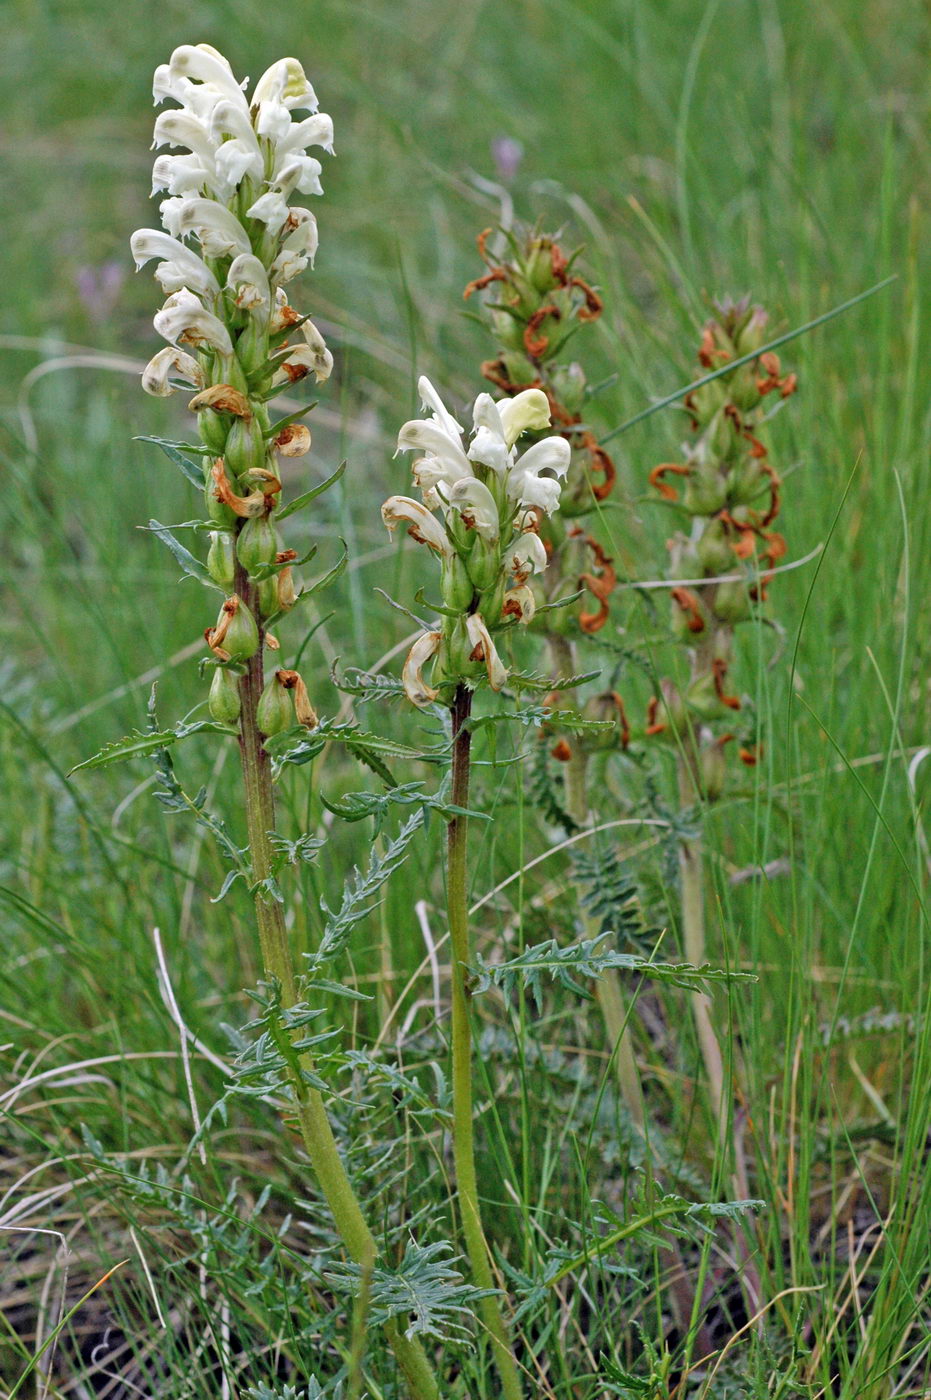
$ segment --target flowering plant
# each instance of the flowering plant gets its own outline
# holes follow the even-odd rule
[[[484,674],[493,690],[500,690],[508,677],[493,640],[494,634],[531,621],[536,607],[527,580],[546,566],[547,552],[538,532],[541,519],[559,508],[560,480],[566,476],[572,451],[563,436],[546,436],[519,454],[516,444],[523,432],[550,426],[549,402],[541,389],[530,389],[497,404],[488,393],[479,394],[472,409],[473,426],[468,446],[463,443],[463,429],[443,403],[430,381],[422,377],[418,384],[424,408],[432,410],[430,418],[405,422],[398,435],[398,450],[423,452],[413,465],[413,478],[424,500],[392,495],[382,506],[382,518],[390,531],[407,521],[410,535],[433,551],[441,561],[442,617],[437,629],[424,632],[412,646],[402,673],[406,692],[414,704],[449,703],[460,681],[477,682]],[[432,685],[423,680],[423,667],[433,658]]]

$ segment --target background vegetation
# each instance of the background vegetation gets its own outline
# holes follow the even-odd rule
[[[137,372],[154,347],[155,286],[129,274],[128,234],[149,221],[150,72],[180,42],[210,41],[253,78],[282,52],[299,55],[336,124],[338,160],[327,163],[317,270],[300,295],[323,326],[338,366],[313,417],[315,450],[291,481],[317,481],[346,455],[349,471],[302,526],[332,563],[342,536],[353,554],[302,663],[318,709],[337,712],[330,662],[371,667],[406,631],[373,584],[401,594],[419,566],[413,552],[386,545],[377,506],[409,478],[390,452],[423,371],[463,403],[475,393],[489,342],[461,312],[461,287],[479,271],[474,234],[511,212],[579,241],[608,308],[590,343],[589,379],[613,377],[591,414],[605,432],[689,380],[707,294],[752,292],[781,328],[800,325],[894,273],[894,285],[785,350],[802,389],[774,429],[774,457],[787,476],[782,521],[792,559],[828,542],[818,563],[785,575],[771,590],[782,633],[746,643],[743,679],[768,717],[764,764],[735,774],[728,800],[712,812],[711,960],[757,973],[715,1003],[745,1091],[738,1117],[761,1210],[746,1235],[757,1251],[766,1321],[686,1380],[670,1303],[667,1253],[639,1236],[523,1323],[542,1396],[637,1394],[620,1373],[662,1371],[645,1353],[668,1337],[672,1383],[717,1395],[921,1395],[927,1382],[929,1053],[925,835],[929,571],[928,18],[924,7],[881,1],[722,0],[718,3],[530,0],[256,6],[248,0],[113,6],[82,0],[7,0],[0,53],[3,134],[2,489],[0,759],[4,949],[0,1003],[0,1378],[10,1391],[61,1315],[117,1261],[129,1261],[70,1322],[41,1395],[209,1395],[335,1374],[348,1336],[326,1281],[301,1269],[328,1239],[298,1147],[259,1101],[218,1124],[204,1165],[191,1155],[192,1101],[153,930],[159,928],[173,995],[190,1032],[193,1097],[203,1115],[223,1092],[224,1027],[246,1021],[256,954],[246,900],[211,904],[224,872],[210,843],[158,807],[146,765],[65,779],[71,765],[140,724],[155,675],[163,716],[179,717],[203,698],[195,664],[205,599],[138,525],[190,516],[189,487],[136,433],[184,434],[181,410],[142,398]],[[691,1200],[726,1200],[732,1185],[711,1150],[699,1064],[680,993],[644,991],[636,1032],[652,1127],[646,1152],[614,1102],[604,1033],[593,1008],[563,988],[542,1003],[483,998],[485,1209],[518,1295],[556,1245],[579,1249],[601,1201],[627,1221],[653,1170]],[[343,1117],[374,1212],[396,1231],[398,1201],[428,1240],[449,1157],[425,1100],[442,1100],[443,1031],[423,930],[443,936],[439,822],[433,823],[356,937],[349,975],[375,999],[341,1010],[348,1045],[382,1041],[423,1087],[389,1086],[364,1114],[360,1084],[347,1083]],[[565,855],[508,760],[517,737],[503,736],[478,781],[493,821],[473,841],[475,900],[535,858],[539,864],[482,906],[483,951],[572,930],[576,906]],[[352,864],[367,859],[372,827],[330,822],[316,798],[367,784],[336,761],[288,780],[283,808],[294,831],[330,827],[330,844],[296,881],[294,939],[310,947]],[[676,452],[681,422],[671,411],[644,420],[614,441],[622,479],[602,535],[628,578],[657,577],[669,518],[644,498],[646,472]],[[728,1231],[681,1244],[692,1276],[700,1269],[718,1346],[746,1322]],[[661,847],[639,835],[631,866],[669,955],[675,945],[675,901]],[[179,759],[184,783],[227,811],[236,776],[235,751],[193,741]],[[643,800],[645,772],[615,765],[605,778],[602,820]],[[450,1394],[493,1396],[481,1347],[459,1351]],[[651,617],[641,594],[624,590],[611,610],[616,641],[639,640]],[[425,721],[409,709],[367,707],[364,725],[418,743]],[[501,172],[501,138],[522,143],[517,172]],[[167,1172],[165,1188],[131,1182],[144,1169]],[[773,878],[732,880],[775,861]]]

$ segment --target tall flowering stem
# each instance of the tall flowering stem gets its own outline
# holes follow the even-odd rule
[[[182,153],[158,155],[153,168],[153,192],[166,191],[160,210],[164,229],[139,229],[130,242],[137,267],[156,259],[156,277],[168,298],[153,325],[170,344],[156,354],[142,375],[145,391],[162,398],[187,384],[197,390],[188,407],[196,413],[203,445],[205,506],[210,542],[205,571],[226,596],[215,625],[204,632],[212,671],[208,708],[216,722],[238,728],[257,926],[266,978],[279,987],[284,1011],[296,1005],[301,995],[279,894],[274,884],[274,797],[267,739],[298,724],[313,729],[318,721],[300,673],[279,667],[266,679],[263,653],[280,647],[270,628],[300,600],[294,551],[285,547],[275,522],[282,486],[279,459],[304,455],[310,446],[310,432],[294,417],[272,425],[267,404],[282,388],[313,374],[318,383],[329,376],[333,359],[314,323],[290,305],[284,287],[312,261],[317,247],[317,224],[311,210],[288,203],[294,192],[319,195],[321,164],[305,152],[310,145],[332,152],[333,127],[296,59],[284,58],[262,74],[249,101],[224,57],[209,45],[180,46],[155,73],[154,97],[179,104],[157,116],[154,146],[171,146]],[[349,1256],[369,1269],[379,1252],[341,1159],[321,1093],[310,1080],[314,1062],[306,1051],[287,1060],[292,1100],[304,1145]],[[412,1400],[438,1400],[440,1391],[425,1351],[391,1318],[384,1327]]]
[[[598,512],[612,492],[616,478],[615,464],[583,417],[590,389],[583,364],[566,354],[575,350],[575,333],[598,320],[604,308],[600,295],[580,273],[580,249],[567,254],[554,236],[539,232],[507,233],[507,255],[497,259],[489,250],[490,228],[478,236],[478,250],[488,270],[465,288],[465,299],[481,292],[483,317],[498,350],[494,359],[483,362],[482,374],[510,397],[533,386],[546,394],[552,420],[572,451],[571,487],[562,494],[559,517],[546,521],[542,529],[549,565],[534,581],[538,604],[552,602],[578,591],[581,595],[576,604],[548,610],[536,625],[546,634],[555,682],[578,673],[577,642],[600,631],[608,621],[610,598],[617,581],[612,561],[598,540],[579,523],[586,514]],[[606,969],[596,984],[596,995],[613,1053],[619,1088],[633,1123],[643,1126],[643,1099],[621,979],[613,969]],[[565,810],[570,823],[582,829],[590,820],[588,777],[591,737],[562,735],[551,753],[563,766]],[[595,718],[614,720],[614,736],[620,733],[620,714],[601,698]],[[555,691],[549,701],[557,708],[561,697]]]
[[[748,702],[735,691],[729,679],[735,652],[735,631],[740,623],[752,620],[764,602],[772,569],[785,552],[785,539],[772,528],[781,507],[781,480],[770,460],[765,434],[771,404],[781,404],[796,391],[796,375],[785,372],[771,351],[728,374],[726,365],[764,345],[767,313],[745,300],[720,302],[704,328],[698,354],[702,368],[726,371],[684,400],[694,437],[683,445],[682,461],[658,464],[648,478],[659,497],[685,516],[691,527],[669,539],[671,630],[688,655],[688,676],[683,688],[666,679],[649,703],[644,727],[633,736],[675,746],[679,804],[684,811],[719,798],[727,778],[725,747],[736,738],[740,762],[752,767],[759,760],[760,744]],[[687,960],[698,966],[705,960],[705,899],[701,835],[681,840],[679,858],[683,944]],[[724,1065],[707,995],[698,992],[690,999],[719,1131],[723,1134],[727,1119]]]
[[[407,697],[421,709],[437,704],[450,710],[452,735],[452,802],[461,810],[449,822],[447,850],[447,901],[452,953],[452,1061],[454,1154],[463,1233],[475,1283],[480,1288],[494,1290],[490,1256],[482,1225],[474,1151],[474,1113],[472,1079],[472,1039],[468,975],[471,953],[467,897],[467,854],[471,703],[474,689],[486,682],[494,692],[503,690],[509,674],[494,641],[533,621],[536,601],[528,580],[546,566],[547,553],[539,534],[542,522],[557,509],[572,450],[564,437],[539,435],[551,423],[547,395],[537,386],[497,403],[485,392],[474,400],[470,441],[427,378],[419,381],[421,400],[432,416],[407,422],[399,433],[398,448],[422,453],[413,463],[413,477],[423,501],[396,495],[384,503],[381,514],[390,531],[406,521],[410,536],[427,546],[441,563],[439,621],[415,640],[402,671]],[[505,1400],[519,1400],[523,1390],[502,1310],[492,1292],[481,1301]],[[531,432],[538,439],[519,454],[517,441]]]

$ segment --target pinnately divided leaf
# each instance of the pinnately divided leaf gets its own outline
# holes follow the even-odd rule
[[[306,956],[311,977],[325,963],[333,960],[346,948],[353,928],[370,913],[375,906],[371,902],[393,873],[404,861],[409,845],[423,824],[425,811],[421,808],[413,814],[401,828],[396,837],[385,845],[383,850],[374,849],[365,873],[355,869],[346,884],[339,910],[333,911],[321,899],[321,907],[327,919],[318,951]]]
[[[698,967],[687,964],[658,963],[639,955],[619,952],[607,945],[608,933],[561,948],[553,939],[532,946],[515,958],[500,964],[490,964],[481,959],[472,970],[476,980],[473,990],[476,994],[496,986],[508,998],[522,985],[541,1005],[544,977],[588,999],[592,996],[579,979],[596,980],[609,968],[636,973],[669,983],[684,990],[694,991],[712,983],[755,980],[752,974],[732,973],[704,964]]]
[[[494,1291],[478,1289],[466,1283],[454,1265],[453,1247],[444,1241],[422,1246],[411,1240],[396,1270],[375,1266],[370,1275],[370,1322],[380,1325],[395,1317],[406,1321],[405,1334],[409,1339],[417,1335],[444,1340],[467,1340],[471,1332],[464,1322],[473,1316],[476,1302]],[[336,1288],[357,1294],[365,1276],[362,1267],[352,1263],[335,1263],[324,1272],[324,1277]]]

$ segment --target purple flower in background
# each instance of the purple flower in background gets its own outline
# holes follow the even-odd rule
[[[498,175],[503,181],[512,181],[517,174],[524,154],[523,144],[515,138],[507,136],[502,136],[494,139],[491,144],[491,151]]]
[[[75,279],[78,296],[93,321],[100,322],[105,321],[116,305],[126,274],[126,269],[120,260],[109,260],[97,267],[84,265],[78,268]]]

